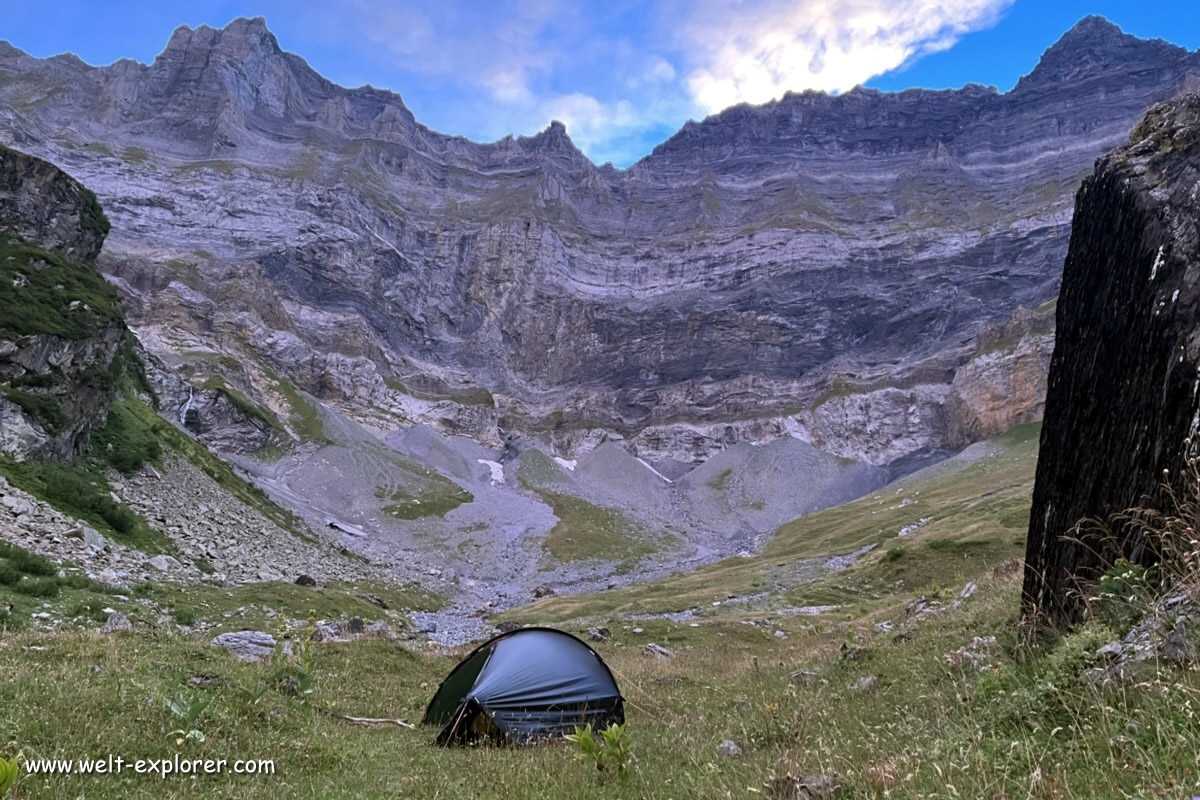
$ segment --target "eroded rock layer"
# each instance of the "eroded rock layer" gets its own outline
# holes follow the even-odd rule
[[[499,446],[514,432],[552,434],[557,441],[593,443],[614,432],[645,458],[696,462],[732,442],[793,434],[832,452],[878,464],[964,443],[1037,415],[1049,331],[1036,329],[989,350],[978,336],[1055,297],[1075,189],[1097,155],[1121,141],[1150,104],[1169,98],[1200,73],[1200,56],[1165,43],[1137,40],[1099,18],[1087,18],[1062,38],[1008,94],[972,84],[960,90],[790,94],[765,106],[733,108],[684,128],[627,171],[591,164],[557,122],[536,136],[478,144],[423,128],[394,93],[337,87],[280,48],[261,20],[238,20],[222,30],[180,28],[154,62],[90,67],[70,55],[41,60],[0,44],[0,137],[66,166],[97,190],[115,223],[102,264],[129,297],[131,318],[144,344],[172,367],[196,364],[270,404],[272,387],[289,384],[383,428],[419,420]]]

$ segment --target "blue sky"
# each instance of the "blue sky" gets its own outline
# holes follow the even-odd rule
[[[532,134],[559,118],[575,141],[593,160],[624,166],[643,156],[690,118],[698,119],[737,102],[763,103],[790,89],[846,90],[861,83],[886,90],[957,87],[973,81],[1008,89],[1035,65],[1040,54],[1084,14],[1102,14],[1137,36],[1164,38],[1192,49],[1200,48],[1200,2],[1193,0],[700,0],[79,0],[1,0],[0,37],[39,57],[70,51],[96,65],[126,57],[151,62],[178,24],[222,26],[236,16],[264,16],[284,48],[302,55],[321,73],[344,86],[370,84],[399,92],[420,121],[438,130],[488,142],[509,133]]]

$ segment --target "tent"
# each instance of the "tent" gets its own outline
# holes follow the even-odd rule
[[[422,723],[441,726],[437,738],[438,744],[469,743],[478,741],[517,742],[569,733],[576,726],[591,724],[597,728],[624,721],[623,699],[611,672],[594,649],[570,634],[552,628],[530,627],[500,634],[476,648],[449,673],[429,703]]]

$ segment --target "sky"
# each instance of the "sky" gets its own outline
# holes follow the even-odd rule
[[[1041,53],[1085,14],[1101,14],[1137,36],[1163,39],[1200,50],[1200,2],[1193,0],[699,0],[170,0],[0,0],[0,37],[40,58],[69,51],[98,66],[126,56],[149,64],[179,24],[221,26],[237,16],[263,16],[283,48],[303,56],[319,73],[344,86],[370,85],[398,92],[419,120],[433,129],[481,141],[537,133],[553,119],[562,120],[575,143],[595,162],[627,166],[648,153],[685,123],[742,102],[760,104],[791,90],[845,91],[861,84],[881,89],[954,88],[974,82],[1007,90],[1034,67]]]

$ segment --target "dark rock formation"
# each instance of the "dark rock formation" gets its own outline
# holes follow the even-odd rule
[[[1074,579],[1089,580],[1115,555],[1145,564],[1155,559],[1154,547],[1124,528],[1115,529],[1116,541],[1104,541],[1086,526],[1079,531],[1082,542],[1063,540],[1084,517],[1106,522],[1111,514],[1136,506],[1162,507],[1164,482],[1180,484],[1190,441],[1195,448],[1200,415],[1200,98],[1193,95],[1153,108],[1133,134],[1131,143],[1102,159],[1080,188],[1058,306],[1056,343],[1051,366],[1030,527],[1024,594],[1026,607],[1058,622],[1070,622],[1081,610]]]
[[[45,161],[0,147],[0,452],[17,457],[67,457],[85,450],[91,431],[104,422],[130,344],[117,292],[106,283],[93,264],[109,225],[92,194],[73,179]]]
[[[802,93],[757,107],[738,106],[685,127],[628,171],[594,166],[576,149],[559,123],[534,136],[480,144],[430,131],[391,92],[337,87],[280,48],[261,20],[238,20],[223,30],[180,28],[150,66],[127,61],[92,68],[74,59],[34,59],[13,48],[0,49],[0,135],[69,167],[97,189],[117,224],[103,265],[129,296],[132,321],[146,346],[173,366],[198,351],[233,356],[246,374],[221,373],[241,386],[271,384],[259,364],[357,417],[387,426],[422,420],[499,445],[511,431],[552,432],[563,442],[596,442],[586,429],[617,431],[639,455],[694,461],[735,442],[794,434],[841,455],[881,463],[996,432],[1015,419],[1035,417],[1048,335],[1012,343],[1013,361],[997,357],[959,381],[955,374],[977,355],[976,334],[1054,297],[1066,244],[1072,192],[1097,156],[1123,139],[1151,104],[1171,97],[1200,70],[1200,56],[1166,43],[1139,41],[1099,18],[1087,18],[1048,50],[1041,64],[1006,95],[974,84],[957,91]],[[995,409],[993,386],[1023,385],[1021,409]]]

